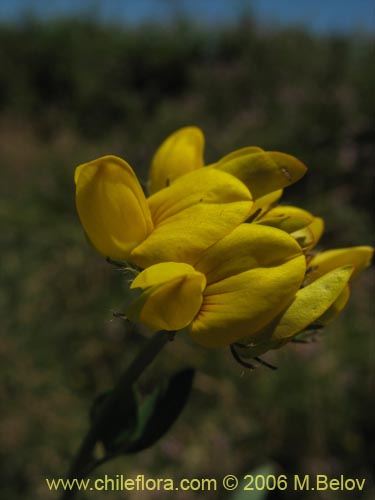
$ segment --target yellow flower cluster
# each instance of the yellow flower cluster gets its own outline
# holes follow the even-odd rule
[[[195,341],[206,347],[221,347],[235,344],[244,356],[255,357],[271,349],[280,347],[313,324],[326,324],[342,310],[349,297],[349,280],[370,264],[373,248],[365,246],[333,250],[315,254],[311,251],[320,239],[324,227],[322,219],[294,206],[276,205],[285,187],[299,180],[306,173],[306,167],[294,157],[283,153],[265,151],[257,147],[247,147],[233,152],[213,164],[204,166],[204,136],[199,128],[186,127],[175,132],[164,141],[154,156],[151,167],[149,185],[150,196],[146,198],[134,172],[127,162],[115,156],[106,156],[77,167],[75,175],[77,210],[86,235],[98,252],[112,259],[130,262],[142,269],[130,287],[143,290],[128,312],[130,318],[144,323],[152,330],[174,331],[187,328]]]

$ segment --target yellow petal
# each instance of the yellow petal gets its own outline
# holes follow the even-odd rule
[[[205,347],[224,347],[262,328],[290,302],[301,285],[305,271],[305,259],[295,240],[285,233],[277,229],[254,225],[242,225],[207,251],[206,255],[197,264],[196,269],[205,272],[208,284],[205,289],[203,303],[198,315],[190,326],[190,332],[194,340]]]
[[[348,283],[333,304],[327,309],[323,315],[318,318],[318,322],[323,325],[325,325],[329,323],[333,320],[339,315],[346,305],[349,299],[350,295],[350,289]]]
[[[80,165],[75,172],[76,194],[76,205],[81,223],[89,239],[98,252],[105,256],[120,260],[128,260],[131,250],[144,240],[150,233],[153,227],[151,216],[144,194],[135,174],[126,161],[114,156],[105,156],[91,162]]]
[[[280,189],[273,192],[269,193],[254,200],[253,208],[252,208],[250,216],[261,209],[262,211],[267,209],[277,201],[283,194],[283,190]],[[250,147],[245,147],[241,149],[232,152],[220,159],[221,164],[242,156],[257,153],[264,153],[264,150],[259,147],[252,146]]]
[[[138,288],[145,289],[156,285],[160,285],[170,281],[176,278],[180,278],[192,274],[198,274],[192,266],[186,263],[164,262],[149,267],[138,274],[133,281],[130,287],[131,289]]]
[[[225,237],[207,249],[195,263],[195,268],[199,271],[205,274],[208,284],[215,283],[253,268],[264,268],[272,270],[273,267],[302,255],[302,251],[296,241],[286,233],[278,229],[273,228],[256,224],[241,224]]]
[[[230,173],[245,183],[251,192],[255,200],[267,194],[285,187],[292,184],[300,179],[305,173],[307,169],[304,164],[294,157],[283,153],[275,152],[260,152],[241,155],[228,160],[225,158],[213,165],[216,169]]]
[[[314,243],[315,246],[319,241],[324,231],[324,221],[322,218],[318,217],[314,217],[313,221],[310,223],[309,228],[313,235]]]
[[[173,331],[185,328],[194,318],[202,305],[202,295],[206,282],[204,275],[195,271],[193,267],[183,263],[168,262],[152,266],[140,273],[132,283],[131,288],[141,288],[145,290],[141,296],[134,302],[127,312],[129,318],[143,323],[154,331],[161,330]]]
[[[163,188],[168,186],[177,178],[204,165],[203,153],[204,147],[204,136],[202,132],[199,128],[190,126],[180,129],[173,133],[163,142],[154,155],[151,166],[149,191],[152,194]]]
[[[231,175],[209,168],[202,168],[179,178],[170,186],[156,193],[148,199],[149,204],[155,226],[153,233],[141,244],[132,251],[132,260],[142,267],[165,261],[184,262],[193,264],[204,250],[226,235],[248,217],[252,205],[251,196],[245,185]]]
[[[292,303],[281,316],[278,320],[278,324],[272,333],[272,341],[286,340],[291,338],[305,329],[323,315],[332,305],[344,290],[352,274],[353,269],[350,267],[341,267],[326,274],[307,286],[298,291]]]
[[[318,217],[314,217],[312,221],[308,226],[293,232],[291,234],[299,243],[304,250],[304,251],[308,251],[315,247],[319,241],[323,233],[324,229],[324,220]]]
[[[283,192],[282,188],[278,190],[274,191],[258,198],[254,200],[254,204],[251,212],[252,214],[258,211],[259,209],[263,211],[266,210],[274,204],[279,200],[283,193]]]
[[[308,273],[306,282],[309,283],[333,269],[344,266],[353,266],[354,268],[353,277],[357,276],[363,270],[370,265],[373,254],[373,248],[368,246],[358,246],[356,247],[344,248],[325,251],[318,254],[312,258],[309,264],[310,272]]]
[[[224,163],[240,157],[243,156],[256,153],[261,153],[265,151],[261,148],[256,146],[250,146],[242,148],[241,148],[230,153],[226,155],[219,160],[220,163]]]
[[[248,189],[239,180],[228,174],[206,166],[205,168],[194,171],[178,179],[170,186],[156,193],[147,199],[155,226],[159,226],[171,217],[180,213],[191,206],[198,205],[225,205],[233,202],[246,201],[249,207],[252,205],[252,198]]]
[[[308,226],[311,224],[314,218],[312,214],[305,210],[292,206],[286,206],[280,205],[271,209],[263,216],[258,219],[256,223],[278,228],[288,233],[292,233]]]
[[[317,321],[321,321],[329,311],[334,312],[337,303],[337,312],[345,306],[348,295],[348,288],[347,284],[351,276],[353,268],[349,267],[342,267],[334,270],[326,274],[310,285],[299,290],[296,294],[291,304],[279,315],[269,322],[267,326],[254,334],[253,337],[243,339],[241,343],[249,345],[243,347],[239,346],[238,351],[241,356],[246,357],[252,357],[261,355],[269,350],[278,348],[306,329],[313,323]]]

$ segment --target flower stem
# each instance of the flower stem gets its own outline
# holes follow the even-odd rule
[[[95,446],[107,425],[110,424],[112,414],[119,402],[127,396],[129,388],[134,384],[144,371],[153,361],[164,346],[171,338],[171,332],[159,331],[150,338],[143,347],[133,361],[123,373],[115,387],[103,405],[101,412],[92,424],[88,432],[84,438],[69,470],[68,479],[81,479],[85,477],[89,471],[93,470],[93,465],[94,461],[93,453]],[[77,491],[76,484],[73,488],[65,491],[62,496],[61,500],[73,499]]]

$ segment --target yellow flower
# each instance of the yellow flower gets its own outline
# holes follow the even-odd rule
[[[295,238],[303,250],[306,256],[308,267],[304,283],[304,290],[299,292],[299,296],[308,298],[310,294],[316,293],[315,297],[316,301],[320,295],[326,296],[319,291],[319,287],[324,287],[330,280],[334,280],[335,273],[326,277],[322,280],[318,279],[340,267],[351,267],[351,279],[355,277],[370,264],[373,253],[373,247],[365,246],[330,250],[319,253],[312,251],[322,236],[325,224],[321,218],[313,216],[311,213],[297,207],[280,205],[266,211],[255,219],[254,223],[276,227],[285,231]],[[321,315],[317,315],[318,307],[313,311],[305,305],[305,309],[311,313],[304,315],[304,328],[297,330],[293,328],[293,337],[299,333],[310,324],[317,321],[322,327],[334,319],[344,308],[349,298],[350,293],[348,279],[347,279],[339,294],[335,296],[334,287],[331,287],[331,295],[326,298],[326,304],[323,300],[319,300]],[[342,271],[339,275],[344,276],[348,273]],[[294,309],[288,312],[288,320]],[[313,287],[307,287],[316,281]],[[312,294],[310,302],[314,302]],[[309,314],[313,314],[314,318]]]
[[[323,220],[300,208],[287,205],[275,205],[286,186],[298,180],[306,171],[305,166],[292,156],[276,152],[266,152],[257,147],[248,147],[233,152],[211,165],[203,166],[204,135],[197,127],[184,127],[168,137],[156,152],[152,162],[150,174],[150,196],[146,198],[134,172],[128,163],[116,156],[106,156],[77,167],[75,175],[77,210],[84,229],[93,246],[103,255],[112,259],[132,262],[144,269],[134,280],[131,287],[141,289],[141,294],[128,311],[129,318],[145,323],[151,330],[174,331],[187,328],[195,341],[206,347],[234,346],[242,357],[256,357],[269,350],[278,348],[313,326],[327,324],[344,308],[349,297],[349,280],[369,265],[374,249],[366,246],[332,250],[315,254],[311,252],[321,238],[324,228]]]
[[[292,303],[272,322],[265,328],[255,334],[249,339],[244,339],[240,344],[238,351],[243,357],[252,357],[257,356],[271,349],[278,348],[312,326],[318,328],[322,327],[329,323],[344,309],[350,296],[349,280],[356,276],[369,265],[373,254],[373,249],[367,246],[330,250],[316,254],[312,251],[322,236],[324,228],[323,220],[298,207],[280,205],[273,208],[266,208],[254,219],[254,223],[282,229],[292,236],[300,245],[306,256],[307,264],[307,269],[302,288],[298,291]]]
[[[185,127],[170,135],[157,150],[153,158],[150,171],[149,188],[150,193],[152,194],[169,185],[182,175],[199,168],[203,167],[204,163],[203,157],[204,145],[204,137],[202,131],[196,127]]]
[[[83,227],[89,240],[99,253],[115,260],[130,261],[143,268],[153,264],[168,261],[192,263],[200,253],[230,232],[261,207],[267,207],[281,195],[283,187],[297,181],[306,172],[306,167],[293,156],[275,152],[267,152],[255,147],[243,148],[226,156],[213,165],[204,167],[203,154],[204,138],[202,132],[197,127],[186,127],[179,130],[166,139],[157,151],[152,162],[150,174],[150,197],[146,198],[133,170],[127,162],[115,156],[106,156],[77,167],[75,175],[77,209]]]
[[[221,240],[201,254],[194,265],[168,262],[152,266],[140,273],[132,283],[131,288],[140,288],[144,291],[129,309],[129,318],[145,323],[151,330],[179,330],[186,327],[196,342],[206,347],[222,347],[234,344],[238,353],[244,357],[256,357],[271,349],[279,348],[313,325],[323,326],[339,314],[345,306],[349,296],[349,280],[369,265],[373,252],[371,247],[357,247],[326,251],[312,258],[307,269],[303,250],[294,237],[281,229],[259,224],[242,224]]]
[[[140,288],[144,291],[127,312],[130,319],[141,321],[154,331],[162,329],[172,331],[187,327],[195,341],[206,347],[221,347],[226,346],[256,332],[264,326],[289,304],[302,284],[306,268],[305,258],[301,249],[295,240],[286,233],[278,229],[254,224],[241,224],[229,234],[206,250],[192,265],[182,263],[166,262],[152,266],[141,272],[132,283],[131,288]]]
[[[276,152],[267,152],[258,147],[251,146],[237,150],[225,156],[209,167],[230,173],[244,182],[251,192],[254,203],[250,215],[250,220],[255,223],[275,227],[287,232],[296,239],[305,252],[310,251],[318,242],[323,233],[324,223],[322,219],[298,207],[283,205],[274,206],[282,195],[284,187],[298,180],[304,175],[306,168],[301,162],[292,156]],[[156,192],[164,186],[169,185],[177,180],[187,172],[199,169],[204,165],[204,135],[199,128],[190,126],[180,129],[169,136],[161,145],[154,156],[151,167],[149,183],[150,192]],[[184,161],[178,161],[180,153],[183,153]]]
[[[273,208],[266,208],[254,219],[254,223],[275,227],[285,231],[295,238],[305,252],[309,251],[317,244],[321,237],[324,229],[324,221],[320,218],[315,216],[307,211],[297,207],[285,205],[279,205]]]
[[[148,207],[141,187],[131,167],[120,159],[112,156],[108,156],[79,166],[75,170],[76,195],[76,203],[79,216],[86,233],[94,247],[105,256],[120,259],[128,257],[134,247],[144,240],[153,231],[153,224],[150,211]]]
[[[306,278],[304,283],[305,287],[312,283],[339,266],[351,266],[352,269],[351,280],[356,278],[362,271],[370,265],[374,250],[372,247],[366,246],[353,247],[340,249],[334,249],[318,253],[309,259],[309,263]],[[349,284],[347,283],[345,287],[335,301],[325,312],[319,319],[319,322],[324,325],[333,320],[343,309],[348,301],[350,294]]]
[[[349,281],[370,265],[373,252],[373,248],[365,246],[331,250],[318,254],[310,260],[303,286],[296,294],[292,302],[271,322],[265,328],[261,329],[250,338],[243,339],[239,346],[238,353],[245,357],[255,357],[271,349],[279,348],[302,332],[308,330],[310,326],[322,327],[336,317],[344,308],[349,298]]]
[[[294,183],[300,179],[306,172],[306,166],[293,156],[278,152],[267,152],[258,147],[246,147],[230,153],[208,167],[219,171],[229,173],[242,181],[250,190],[254,204],[251,213],[270,205],[279,199],[282,194],[282,188]],[[191,126],[179,129],[168,137],[160,146],[154,156],[150,169],[149,190],[154,193],[163,188],[172,184],[188,172],[199,170],[204,164],[204,137],[202,132],[199,128]]]
[[[318,253],[309,262],[309,272],[307,278],[307,283],[311,283],[326,273],[335,268],[342,266],[353,266],[353,277],[357,276],[357,275],[370,265],[373,254],[373,248],[369,246],[358,246],[348,248],[334,249]]]
[[[208,168],[191,172],[177,180],[170,186],[162,189],[147,199],[144,194],[135,174],[127,162],[115,156],[106,156],[77,167],[75,174],[77,210],[83,227],[89,240],[99,253],[115,260],[130,261],[142,267],[165,261],[185,262],[189,263],[195,260],[200,253],[227,234],[247,218],[253,204],[250,193],[244,184],[234,177],[227,173]]]

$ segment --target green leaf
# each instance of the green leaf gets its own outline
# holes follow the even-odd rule
[[[137,426],[138,412],[136,396],[134,390],[130,388],[126,398],[122,399],[113,409],[110,422],[104,427],[99,438],[104,445],[107,451],[115,452],[120,448],[124,447]],[[106,392],[98,396],[95,400],[90,411],[90,418],[93,423],[99,415],[111,394],[111,392]]]
[[[130,445],[126,447],[125,453],[134,453],[145,449],[151,446],[167,432],[176,420],[183,409],[188,399],[191,390],[194,374],[194,369],[185,369],[174,375],[164,384],[160,385],[154,392],[143,401],[139,408],[138,426],[136,432],[133,434]]]

